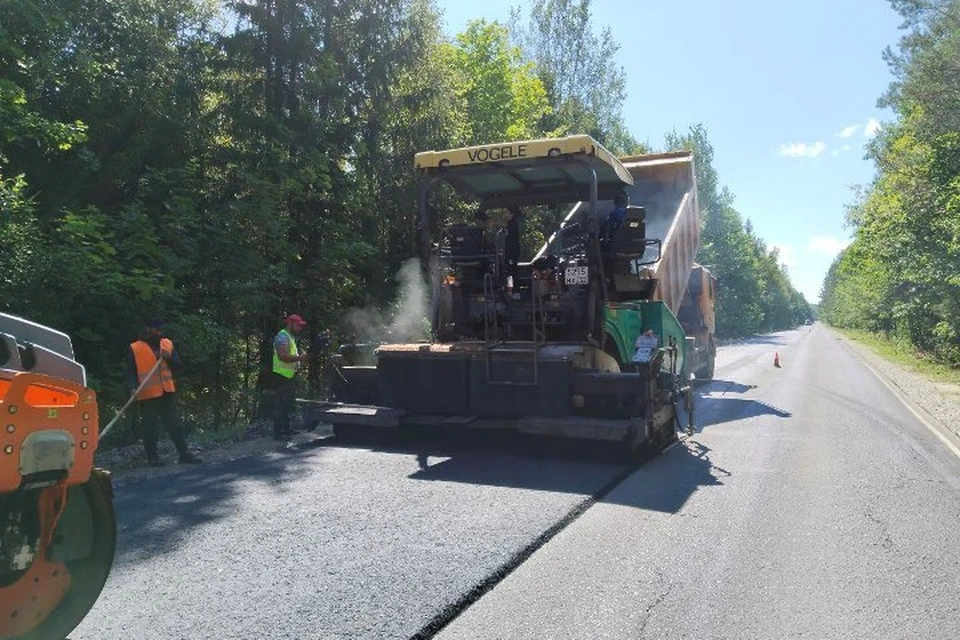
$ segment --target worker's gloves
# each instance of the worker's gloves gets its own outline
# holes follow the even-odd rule
[[[173,349],[173,345],[172,341],[166,338],[162,338],[160,342],[160,351],[161,355],[164,359],[169,360],[172,356]]]

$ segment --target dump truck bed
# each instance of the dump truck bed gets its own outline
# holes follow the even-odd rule
[[[634,184],[626,189],[631,205],[645,206],[647,237],[662,239],[661,260],[651,267],[658,282],[653,299],[663,301],[676,316],[680,309],[699,247],[699,210],[692,152],[675,152],[662,154],[628,157],[620,160],[634,178]]]

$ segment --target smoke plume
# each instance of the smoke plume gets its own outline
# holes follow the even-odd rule
[[[358,342],[387,343],[415,342],[429,338],[429,319],[430,300],[428,288],[421,274],[419,259],[411,258],[403,264],[395,276],[399,286],[397,296],[391,304],[384,308],[369,306],[363,309],[353,309],[347,312],[345,318],[347,326]]]

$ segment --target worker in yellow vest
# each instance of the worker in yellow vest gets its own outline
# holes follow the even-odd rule
[[[295,338],[307,324],[300,315],[292,314],[285,318],[285,327],[275,335],[273,346],[272,379],[274,391],[274,413],[273,434],[274,440],[284,440],[292,434],[290,416],[295,407],[296,385],[296,376],[301,364],[308,360],[308,354],[300,352]]]
[[[176,404],[176,385],[173,374],[180,371],[182,364],[171,340],[163,336],[163,321],[151,320],[140,340],[131,343],[128,371],[128,385],[132,394],[146,378],[146,382],[135,398],[140,411],[143,444],[149,466],[161,466],[165,463],[159,457],[157,446],[160,424],[164,426],[179,455],[179,462],[185,464],[200,463],[200,459],[188,450]],[[160,366],[150,375],[159,358]]]

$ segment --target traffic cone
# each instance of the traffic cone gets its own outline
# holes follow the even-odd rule
[[[779,360],[779,356],[778,352],[775,352],[774,365],[772,365],[776,368],[781,368],[780,362]]]

